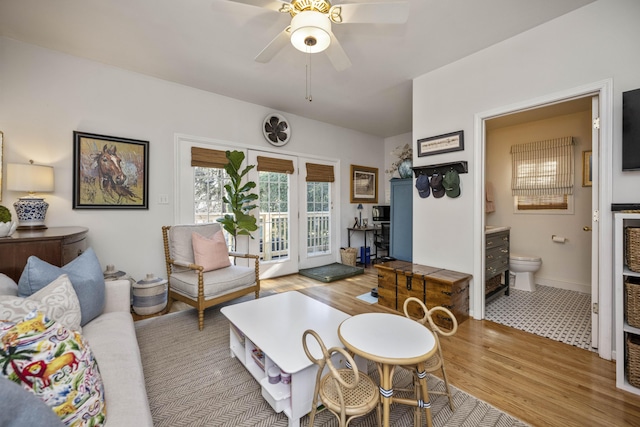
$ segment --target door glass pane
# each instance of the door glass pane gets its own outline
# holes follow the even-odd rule
[[[259,188],[260,220],[259,218],[260,252],[261,260],[267,261],[272,260],[288,259],[290,242],[289,233],[289,174],[273,172],[268,172],[260,171],[258,184]]]
[[[316,255],[324,255],[330,253],[330,232],[331,228],[329,207],[330,195],[329,191],[330,189],[329,183],[325,182],[307,182],[307,254],[311,256]]]
[[[224,185],[230,181],[224,169],[216,168],[194,167],[194,203],[195,223],[207,223],[214,222],[226,213],[228,207],[223,202],[223,197],[225,194]]]

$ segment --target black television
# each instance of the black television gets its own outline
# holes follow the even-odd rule
[[[640,89],[636,89],[631,91],[623,92],[623,112],[622,153],[622,171],[640,170]]]
[[[372,208],[372,221],[377,222],[390,222],[390,205],[374,205]]]

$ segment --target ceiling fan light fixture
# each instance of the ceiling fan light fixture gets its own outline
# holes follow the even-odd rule
[[[325,14],[315,11],[303,11],[294,16],[291,22],[291,42],[294,47],[299,50],[306,53],[316,53],[324,51],[330,45],[331,22]]]

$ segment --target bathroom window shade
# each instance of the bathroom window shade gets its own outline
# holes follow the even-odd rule
[[[191,147],[191,166],[196,167],[219,168],[223,168],[228,162],[225,151],[220,150],[208,149],[197,147]]]
[[[574,144],[572,136],[515,145],[511,146],[512,164],[512,196],[561,196],[573,194],[574,176]]]

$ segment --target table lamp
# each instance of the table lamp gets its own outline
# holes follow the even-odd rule
[[[54,177],[53,166],[33,165],[33,160],[28,164],[15,164],[11,163],[7,164],[7,189],[11,191],[28,192],[28,196],[21,197],[13,205],[17,214],[18,222],[17,230],[35,230],[47,228],[44,222],[47,209],[49,205],[43,198],[35,195],[35,193],[50,192],[54,191]]]
[[[362,227],[362,212],[363,206],[360,202],[360,204],[358,204],[357,208],[359,211],[359,221],[358,226],[361,227]]]

